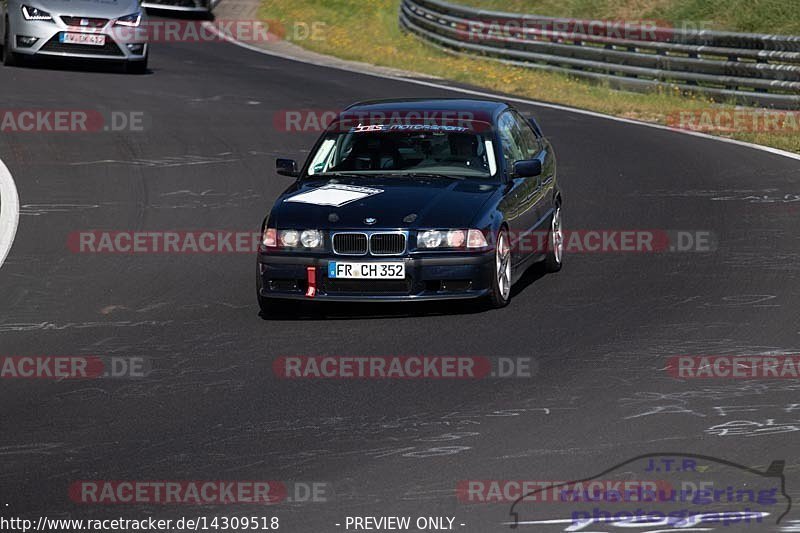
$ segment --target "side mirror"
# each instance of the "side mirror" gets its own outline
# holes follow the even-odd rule
[[[276,170],[278,174],[291,177],[298,177],[299,173],[296,161],[291,159],[278,158],[276,161]]]
[[[542,162],[538,159],[526,160],[516,161],[513,166],[513,173],[514,177],[535,177],[542,174]]]

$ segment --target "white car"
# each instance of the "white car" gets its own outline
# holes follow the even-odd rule
[[[49,56],[121,61],[125,63],[127,72],[145,73],[147,69],[148,52],[146,13],[137,0],[8,0],[0,3],[0,35],[2,39],[2,58],[5,65],[14,65],[31,56]]]

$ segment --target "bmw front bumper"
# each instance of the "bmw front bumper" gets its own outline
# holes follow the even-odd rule
[[[143,61],[147,53],[146,20],[143,14],[139,28],[114,26],[114,20],[88,16],[63,15],[51,10],[52,21],[36,21],[26,20],[20,10],[9,10],[10,28],[9,42],[13,53],[28,56],[50,56],[92,59],[105,59],[125,61]],[[82,33],[101,35],[105,35],[105,44],[101,46],[86,44],[73,44],[62,42],[65,33],[78,34]],[[88,21],[92,26],[81,26],[82,21]]]
[[[488,294],[494,275],[494,252],[456,254],[446,253],[393,257],[356,258],[343,256],[312,257],[289,253],[269,253],[261,251],[258,257],[259,291],[263,298],[275,298],[351,302],[388,302],[463,299],[477,298]],[[401,261],[405,263],[406,278],[402,280],[350,279],[328,278],[328,264],[332,261],[355,261],[359,262],[378,261]],[[308,287],[308,267],[314,267],[315,293],[313,297],[306,296]]]

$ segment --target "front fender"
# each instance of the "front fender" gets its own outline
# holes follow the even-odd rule
[[[494,240],[501,227],[509,217],[503,202],[504,197],[501,189],[484,203],[479,212],[472,220],[470,224],[470,228],[475,229],[479,229],[485,232],[487,236],[487,241],[490,246],[494,246]]]

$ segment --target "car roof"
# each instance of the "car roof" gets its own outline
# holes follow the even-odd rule
[[[405,99],[389,99],[364,101],[355,103],[346,108],[343,112],[360,113],[382,113],[388,115],[395,113],[399,114],[415,112],[419,113],[432,112],[468,112],[472,114],[474,120],[493,123],[495,118],[503,111],[509,107],[507,103],[495,100],[467,98],[409,98]]]

